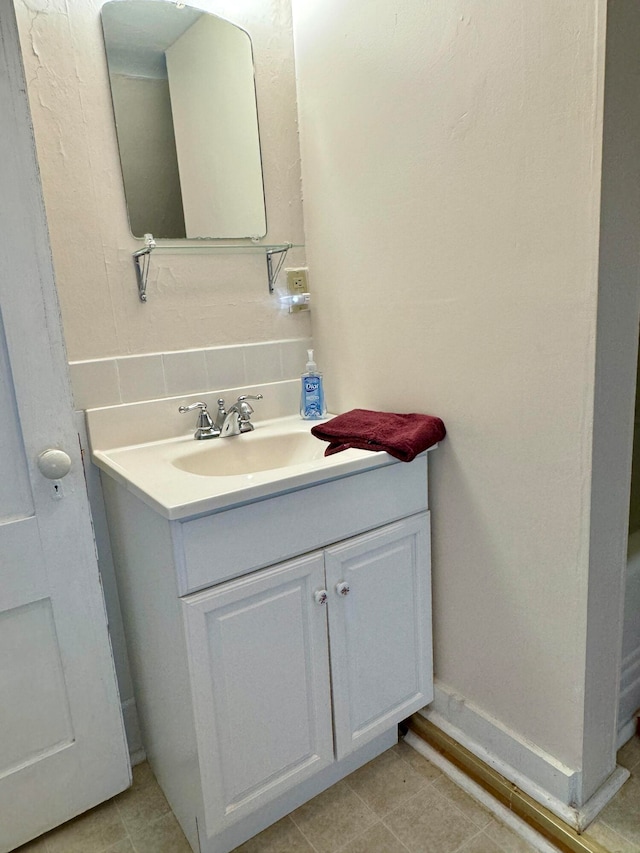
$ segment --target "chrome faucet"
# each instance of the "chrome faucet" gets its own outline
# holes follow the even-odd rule
[[[180,406],[178,410],[181,413],[186,413],[199,408],[197,427],[194,434],[195,440],[200,440],[220,437],[221,431],[219,427],[214,424],[207,410],[207,404],[203,402],[196,402],[188,406]]]
[[[238,397],[237,401],[226,410],[223,398],[218,400],[218,411],[216,419],[216,426],[220,423],[220,433],[221,437],[225,437],[245,433],[253,430],[254,426],[250,419],[251,415],[254,410],[247,401],[264,399],[262,394],[256,395],[243,395]]]

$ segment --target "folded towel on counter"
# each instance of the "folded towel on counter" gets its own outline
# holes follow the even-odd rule
[[[409,462],[417,455],[432,446],[445,437],[446,429],[441,419],[435,416],[413,413],[399,414],[360,409],[354,409],[312,428],[311,433],[319,439],[330,442],[324,455],[328,456],[341,451],[352,448],[386,452],[402,461]]]

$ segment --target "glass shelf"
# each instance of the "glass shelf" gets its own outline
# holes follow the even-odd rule
[[[233,252],[242,253],[266,252],[277,253],[287,251],[292,248],[302,248],[303,244],[284,243],[276,244],[249,243],[245,244],[223,244],[195,241],[178,244],[158,242],[153,250],[158,253],[165,253],[200,252],[211,253],[222,252],[229,253]]]
[[[269,293],[273,293],[275,282],[290,248],[302,248],[303,244],[284,243],[278,244],[256,243],[217,243],[206,241],[198,241],[174,243],[170,241],[164,242],[156,242],[152,235],[145,235],[145,247],[133,253],[133,257],[140,301],[147,302],[146,288],[149,270],[150,256],[153,251],[162,254],[180,254],[185,252],[195,254],[206,253],[260,253],[266,256]],[[274,268],[273,255],[281,255]]]

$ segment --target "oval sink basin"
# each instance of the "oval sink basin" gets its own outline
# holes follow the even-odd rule
[[[257,472],[272,470],[315,461],[323,458],[326,443],[320,441],[308,432],[298,432],[276,435],[263,435],[256,431],[251,433],[219,439],[214,439],[201,441],[187,452],[173,459],[172,464],[179,469],[197,475],[211,477],[247,475]]]

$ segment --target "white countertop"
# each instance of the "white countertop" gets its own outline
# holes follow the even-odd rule
[[[326,443],[309,434],[316,421],[304,421],[298,415],[278,417],[283,411],[290,412],[297,404],[298,382],[281,382],[250,389],[233,389],[222,393],[229,402],[241,393],[263,392],[266,400],[255,405],[254,431],[237,436],[199,440],[193,438],[197,413],[178,414],[178,407],[202,399],[214,413],[216,394],[201,394],[93,409],[86,412],[93,463],[163,516],[173,521],[219,511],[372,469],[401,463],[387,453],[351,449],[325,457]]]
[[[97,466],[166,518],[181,519],[224,509],[374,468],[397,463],[396,459],[383,452],[348,450],[327,457],[323,456],[327,443],[311,437],[319,447],[313,458],[276,468],[224,475],[192,473],[178,466],[190,463],[189,457],[205,454],[212,458],[230,451],[237,454],[268,437],[279,435],[293,439],[297,433],[309,433],[313,423],[295,416],[255,424],[255,431],[238,436],[198,441],[189,436],[92,452],[92,458]],[[209,462],[209,467],[215,469],[215,463]]]
[[[166,518],[174,520],[215,512],[376,468],[401,463],[388,453],[365,450],[346,450],[324,457],[327,443],[309,434],[316,421],[304,421],[297,415],[280,416],[296,409],[300,384],[296,381],[284,381],[250,388],[228,389],[218,394],[208,393],[89,409],[86,413],[92,460],[99,468]],[[254,430],[237,436],[196,441],[193,436],[197,413],[179,414],[178,407],[202,399],[215,414],[217,396],[224,396],[228,404],[239,395],[259,391],[265,396],[255,405]]]

